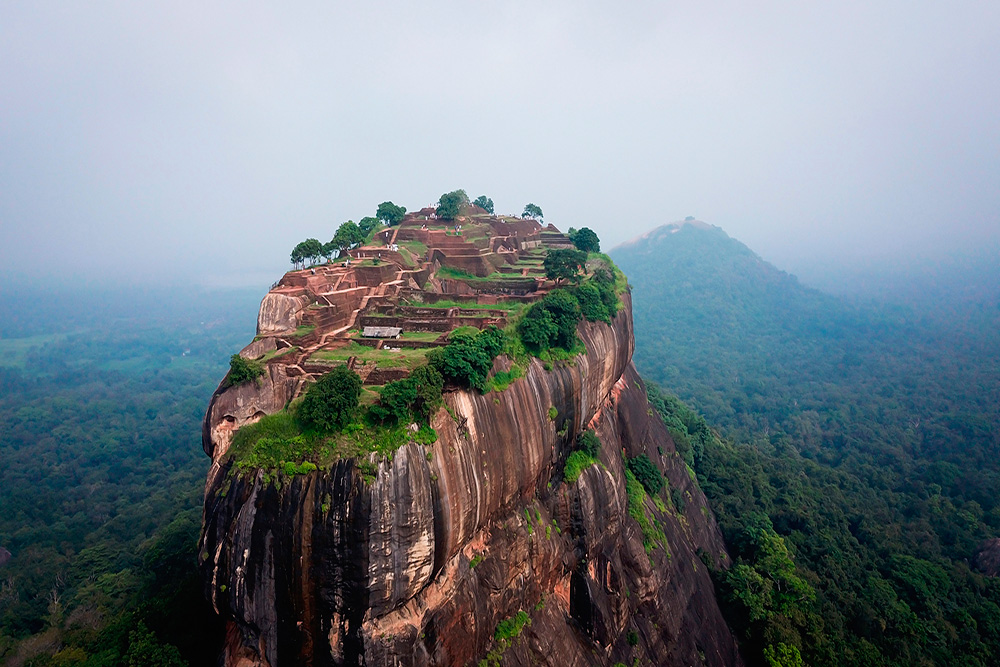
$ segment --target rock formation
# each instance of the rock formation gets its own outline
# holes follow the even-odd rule
[[[736,643],[720,614],[706,562],[726,566],[726,549],[707,502],[648,402],[630,358],[634,347],[630,295],[610,324],[583,322],[577,331],[587,350],[570,361],[547,364],[533,358],[523,376],[498,393],[450,389],[430,423],[439,437],[432,445],[405,444],[392,454],[342,458],[303,475],[236,467],[229,449],[234,431],[282,409],[334,363],[348,363],[371,385],[384,383],[396,370],[347,351],[373,343],[374,349],[441,344],[432,334],[467,325],[503,324],[508,311],[488,307],[499,302],[536,299],[551,287],[540,273],[541,255],[566,237],[533,221],[478,215],[464,220],[463,236],[452,236],[425,210],[386,230],[386,246],[355,248],[353,265],[332,265],[288,273],[262,301],[257,338],[240,354],[264,362],[266,372],[258,382],[219,388],[210,404],[203,429],[204,448],[213,459],[206,488],[200,562],[209,598],[228,624],[223,660],[226,666],[331,665],[401,666],[491,664],[514,665],[741,665]],[[665,473],[669,491],[630,508],[623,460],[645,453]],[[576,436],[589,427],[600,439],[599,463],[586,468],[572,484],[563,479],[562,470]],[[367,319],[413,332],[432,332],[415,340],[363,342],[356,330]],[[443,297],[470,307],[433,308]],[[670,502],[671,493],[685,500],[682,512]],[[510,362],[500,356],[495,371]]]

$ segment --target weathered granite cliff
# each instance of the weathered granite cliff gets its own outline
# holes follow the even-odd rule
[[[209,597],[228,625],[223,664],[235,667],[291,665],[464,665],[480,663],[511,665],[741,665],[736,643],[720,613],[704,558],[725,564],[726,549],[707,502],[648,402],[631,360],[634,342],[628,293],[611,325],[583,322],[577,331],[587,350],[571,361],[547,365],[533,358],[525,375],[501,392],[445,391],[445,406],[431,418],[439,439],[432,445],[406,444],[389,456],[344,459],[303,475],[236,470],[228,451],[233,430],[283,408],[307,382],[305,362],[268,365],[262,381],[217,390],[205,420],[204,445],[213,462],[206,489],[201,564]],[[258,339],[242,353],[251,358],[274,353],[284,343],[267,335],[299,328],[317,294],[306,289],[300,299],[279,287],[263,301]],[[629,506],[623,458],[646,453],[685,501],[683,512],[670,503],[670,493]],[[600,438],[599,463],[586,468],[573,484],[563,480],[562,469],[577,434],[590,427]],[[350,316],[349,327],[369,304],[358,304]],[[649,530],[662,530],[663,541],[650,539]]]

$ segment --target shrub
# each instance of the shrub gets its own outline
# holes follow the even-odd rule
[[[602,267],[595,270],[592,277],[589,282],[597,287],[602,300],[610,316],[616,315],[618,309],[617,281],[613,268]]]
[[[290,476],[306,474],[313,471],[317,470],[317,466],[313,462],[306,461],[296,464],[293,462],[287,462],[283,462],[282,468],[285,474]]]
[[[308,389],[297,413],[304,426],[322,432],[332,431],[345,426],[351,421],[357,410],[362,388],[361,378],[345,366],[338,366],[322,377]]]
[[[230,360],[230,369],[225,381],[225,386],[233,386],[242,384],[256,379],[264,375],[265,371],[262,364],[258,362],[245,359],[240,354],[233,354]]]
[[[443,388],[444,379],[439,371],[431,365],[417,367],[408,377],[402,380],[387,383],[382,391],[378,402],[369,408],[369,414],[377,421],[394,423],[407,420],[411,417],[425,422],[439,405]]]
[[[513,617],[502,621],[497,625],[494,636],[495,641],[499,642],[508,641],[520,635],[525,625],[530,625],[531,621],[527,613],[521,610]]]
[[[628,468],[642,485],[648,494],[655,495],[664,486],[664,480],[662,475],[645,453],[639,454],[639,456],[629,459],[627,466]]]
[[[564,469],[564,477],[565,481],[571,484],[576,482],[582,472],[589,467],[598,463],[597,459],[581,451],[573,451],[567,459]]]
[[[431,365],[446,379],[463,386],[485,391],[487,387],[487,378],[495,358],[504,349],[505,333],[493,325],[472,336],[464,335],[458,336],[452,335],[452,341],[445,347],[434,350],[427,355]]]
[[[573,348],[576,342],[576,329],[581,317],[579,301],[565,289],[557,289],[549,293],[545,298],[531,306],[518,324],[517,331],[527,349],[537,354],[553,347],[558,347],[568,350]]]
[[[597,436],[593,431],[588,429],[578,436],[577,444],[577,448],[589,456],[596,458],[598,454],[601,444]]]
[[[602,297],[599,287],[591,280],[577,287],[573,288],[572,292],[579,304],[582,316],[589,321],[600,321],[610,324],[611,320],[609,311]]]
[[[600,243],[599,238],[594,231],[589,228],[585,227],[578,230],[571,230],[569,234],[570,241],[580,250],[586,252],[600,252]]]
[[[425,445],[431,445],[437,441],[438,437],[436,430],[427,425],[422,425],[414,436],[414,439],[417,443]],[[431,455],[429,451],[427,455]]]
[[[671,488],[670,493],[671,501],[679,514],[683,514],[686,507],[686,502],[683,493],[678,488]]]

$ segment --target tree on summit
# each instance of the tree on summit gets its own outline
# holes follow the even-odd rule
[[[485,195],[481,195],[472,203],[483,209],[488,213],[492,215],[494,212],[494,205],[493,200]]]
[[[303,264],[309,259],[311,263],[315,263],[324,253],[324,246],[316,239],[310,238],[297,244],[291,253],[290,260],[294,265]]]
[[[531,218],[540,220],[543,218],[543,214],[542,209],[538,206],[532,203],[529,203],[525,205],[522,215],[523,218]]]
[[[436,215],[440,218],[448,220],[452,220],[457,217],[460,213],[461,206],[469,203],[468,196],[464,190],[461,189],[441,195],[436,210]]]
[[[589,228],[585,227],[578,230],[570,229],[568,235],[571,242],[580,250],[586,252],[600,252],[600,242],[598,236]]]
[[[587,253],[580,250],[570,249],[554,249],[548,251],[543,264],[547,277],[558,282],[564,280],[579,281],[581,277],[581,270],[587,260]]]
[[[406,212],[405,207],[398,206],[389,201],[387,201],[380,204],[377,208],[376,217],[386,225],[391,226],[395,225],[401,222]]]
[[[365,241],[365,236],[358,225],[352,221],[347,221],[338,228],[330,243],[340,251],[341,256],[350,248]]]
[[[371,216],[366,216],[361,219],[358,224],[359,228],[366,238],[371,232],[374,229],[379,225],[379,219]]]

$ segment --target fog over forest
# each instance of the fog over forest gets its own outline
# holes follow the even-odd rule
[[[494,198],[499,212],[519,212],[529,200],[542,206],[548,223],[594,228],[609,248],[654,226],[690,215],[722,227],[776,265],[818,286],[836,289],[848,274],[859,286],[995,257],[999,236],[1000,92],[995,75],[1000,56],[1000,4],[988,2],[912,3],[882,1],[796,6],[775,2],[682,5],[512,2],[473,6],[457,3],[304,3],[278,8],[259,3],[6,2],[0,9],[0,208],[0,270],[6,279],[36,278],[38,266],[58,267],[54,282],[136,283],[266,286],[286,268],[290,247],[308,235],[328,239],[339,222],[370,215],[387,198],[413,210],[455,187]]]

